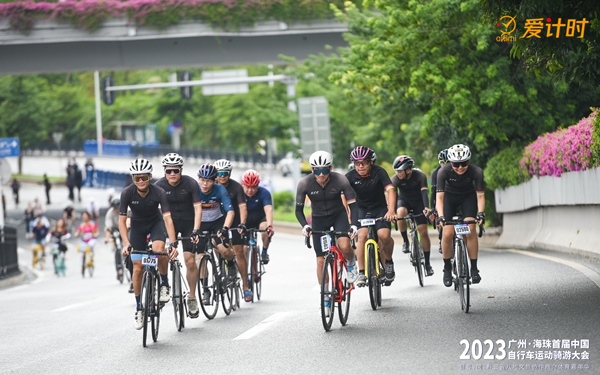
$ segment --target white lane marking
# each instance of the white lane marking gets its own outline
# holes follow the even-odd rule
[[[259,333],[265,330],[278,321],[285,319],[287,316],[295,314],[293,312],[279,312],[281,313],[276,313],[267,318],[255,326],[233,339],[234,340],[245,340],[249,339],[253,337]]]
[[[535,253],[530,251],[510,249],[506,251],[520,254],[543,259],[566,265],[580,272],[586,276],[600,288],[600,274],[589,268],[585,266],[575,262],[556,257],[549,256]]]
[[[99,301],[103,299],[102,297],[92,300],[78,303],[65,306],[64,307],[53,310],[51,311],[54,312],[61,312],[77,308],[83,306]]]

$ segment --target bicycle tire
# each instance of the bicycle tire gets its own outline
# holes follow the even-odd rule
[[[236,278],[234,292],[235,290],[234,296],[234,300],[235,302],[233,306],[234,306],[234,310],[236,310],[241,307],[241,301],[242,291],[241,280],[238,276],[238,278]]]
[[[378,302],[378,293],[378,289],[380,288],[380,284],[377,275],[376,267],[379,267],[376,263],[375,256],[375,246],[372,244],[368,244],[367,246],[368,274],[368,281],[369,297],[371,306],[373,310],[377,310],[378,305],[381,305]]]
[[[330,331],[335,314],[335,284],[336,276],[334,273],[334,266],[333,262],[334,260],[332,255],[325,256],[323,267],[321,281],[321,315],[323,326],[326,332]],[[330,307],[329,315],[327,317],[325,303],[328,299]]]
[[[344,327],[347,323],[349,314],[351,298],[351,294],[352,293],[348,292],[350,285],[347,280],[347,269],[344,263],[343,265],[342,263],[340,273],[341,271],[340,277],[337,281],[338,285],[342,285],[341,286],[339,293],[341,293],[341,300],[338,304],[338,313],[340,322]]]
[[[199,270],[197,284],[197,291],[199,304],[203,312],[207,319],[213,319],[216,315],[219,304],[219,284],[218,275],[214,259],[210,254],[205,254],[202,258],[199,264]],[[212,294],[211,295],[206,304],[202,297],[205,290]]]
[[[248,273],[250,290],[252,291],[252,301],[253,303],[256,295],[256,286],[255,281],[257,277],[256,259],[258,250],[257,246],[253,245],[249,247],[249,261],[250,259],[249,266],[250,272]]]
[[[414,264],[415,272],[417,273],[419,284],[422,288],[424,285],[424,280],[423,259],[421,256],[421,252],[420,243],[418,239],[418,235],[414,231],[412,235],[411,247]]]
[[[182,292],[181,277],[180,270],[178,264],[172,264],[172,300],[174,311],[175,324],[178,331],[181,331],[183,327],[182,322],[182,301],[183,297]]]
[[[231,313],[233,306],[233,282],[230,281],[228,275],[228,268],[227,263],[223,257],[220,257],[219,266],[220,273],[219,278],[220,282],[221,304],[224,312],[227,316]]]
[[[256,295],[258,300],[260,301],[262,292],[262,276],[264,273],[264,266],[262,262],[262,257],[260,253],[259,253],[257,248],[256,255],[256,262],[257,276],[255,280],[256,288]]]
[[[148,322],[150,317],[152,286],[151,279],[150,281],[148,275],[145,271],[143,274],[141,294],[140,295],[142,303],[143,315],[143,336],[142,341],[143,347],[147,347],[147,342]]]
[[[122,255],[118,248],[117,248],[115,244],[115,263],[117,274],[117,278],[120,283],[123,284],[124,280],[124,273],[125,269],[123,265]]]
[[[465,242],[459,241],[458,248],[458,259],[457,261],[458,265],[457,269],[458,273],[459,285],[459,295],[461,304],[461,308],[465,313],[469,313],[470,301],[470,289],[468,260],[467,259]]]
[[[152,327],[152,338],[155,343],[158,338],[159,329],[160,321],[160,317],[161,305],[160,300],[161,278],[159,277],[155,277],[155,287],[152,294],[153,311],[151,323]]]

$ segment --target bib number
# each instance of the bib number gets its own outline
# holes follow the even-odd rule
[[[157,267],[158,263],[158,256],[148,255],[144,255],[142,258],[142,265],[145,266],[153,267]]]
[[[459,225],[454,225],[455,233],[458,235],[463,235],[470,234],[471,232],[468,224],[457,224]]]
[[[320,237],[320,239],[323,253],[324,252],[328,252],[330,247],[331,239],[329,235],[324,235]]]
[[[374,218],[368,218],[364,219],[360,219],[359,221],[362,227],[371,226],[375,225],[376,221]]]

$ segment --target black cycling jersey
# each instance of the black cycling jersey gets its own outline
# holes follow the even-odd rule
[[[152,185],[148,185],[149,192],[145,197],[141,197],[138,192],[136,184],[132,184],[123,189],[120,200],[120,204],[119,215],[123,216],[127,216],[127,212],[128,206],[131,210],[131,218],[132,222],[141,222],[148,223],[162,218],[161,213],[158,208],[160,204],[162,215],[170,214],[170,207],[164,190],[160,186]]]
[[[366,211],[373,211],[383,207],[387,207],[385,191],[394,187],[386,171],[381,167],[377,165],[371,165],[370,174],[365,177],[361,177],[356,170],[349,171],[345,176],[356,193],[356,197],[359,208]]]
[[[443,192],[455,194],[461,194],[475,192],[480,193],[484,193],[484,181],[483,170],[479,167],[473,164],[469,165],[467,170],[463,175],[458,175],[454,170],[450,162],[441,168],[438,172],[437,181],[437,192]]]
[[[297,186],[296,201],[296,216],[299,222],[302,226],[307,225],[306,219],[303,212],[306,196],[311,200],[312,217],[327,216],[333,215],[345,210],[341,195],[343,194],[352,211],[354,210],[356,195],[346,178],[341,174],[334,172],[330,172],[329,182],[323,187],[317,183],[314,173],[310,174],[301,179]],[[352,219],[356,220],[356,214],[352,213]]]
[[[413,169],[409,179],[399,179],[395,174],[391,179],[392,184],[396,188],[398,193],[397,198],[398,201],[413,202],[418,202],[423,201],[424,207],[428,207],[428,198],[427,193],[428,187],[426,175],[419,169]]]
[[[200,188],[196,180],[190,176],[182,175],[179,183],[175,186],[171,186],[166,178],[164,177],[158,180],[155,184],[165,190],[171,213],[172,219],[175,220],[193,220],[195,215],[194,207],[201,204],[200,199]]]
[[[438,171],[440,170],[441,166],[442,165],[437,166],[432,173],[431,182],[430,206],[430,207],[435,209],[436,203],[437,183],[437,179]]]
[[[232,223],[232,228],[240,224],[240,211],[239,207],[246,204],[245,196],[243,188],[238,182],[230,178],[228,184],[226,188],[229,194],[231,201],[235,214],[234,219]]]

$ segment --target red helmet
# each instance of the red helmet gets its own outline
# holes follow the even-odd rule
[[[260,181],[260,177],[258,173],[254,170],[250,169],[245,172],[244,173],[241,180],[242,184],[243,185],[249,187],[255,187],[259,185]]]

